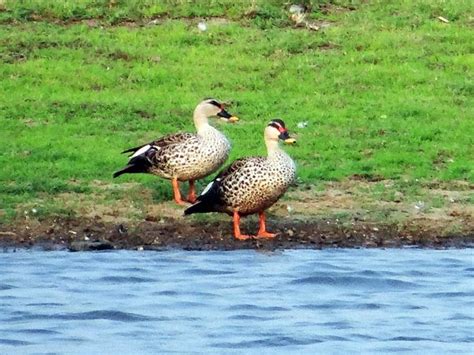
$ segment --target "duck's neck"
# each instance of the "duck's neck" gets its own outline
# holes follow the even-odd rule
[[[283,153],[283,150],[281,149],[277,140],[266,140],[265,142],[267,149],[267,154],[269,159],[271,159],[277,157],[282,153]]]
[[[209,124],[207,116],[202,112],[198,109],[197,108],[194,112],[193,118],[197,133],[200,135],[205,135],[208,131],[214,129]]]

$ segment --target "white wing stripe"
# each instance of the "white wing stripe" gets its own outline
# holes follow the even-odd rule
[[[214,183],[220,181],[220,179],[216,179],[216,181],[211,181],[202,192],[201,195],[204,195],[210,190]]]
[[[150,149],[151,147],[151,145],[147,145],[143,147],[136,151],[131,157],[132,158],[133,158],[144,153]]]

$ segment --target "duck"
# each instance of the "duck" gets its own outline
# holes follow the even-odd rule
[[[167,135],[149,143],[125,150],[121,153],[129,153],[129,160],[126,166],[113,174],[114,179],[126,173],[149,173],[170,180],[172,184],[174,200],[179,205],[185,204],[180,192],[179,183],[189,181],[189,192],[186,200],[192,203],[196,201],[195,181],[203,178],[217,171],[227,160],[231,148],[231,144],[224,134],[209,124],[208,118],[215,116],[231,123],[238,121],[238,117],[230,114],[221,102],[215,99],[209,98],[199,103],[194,110],[193,117],[196,133],[183,132]]]
[[[264,130],[264,140],[267,150],[267,157],[247,157],[236,160],[214,178],[197,198],[197,202],[185,210],[183,214],[188,215],[196,213],[221,212],[233,216],[233,230],[235,238],[241,240],[252,238],[273,238],[278,234],[267,232],[265,211],[281,198],[296,178],[296,165],[292,158],[281,148],[279,142],[283,141],[288,144],[293,144],[297,141],[290,136],[283,120],[279,119],[272,119]],[[240,228],[240,217],[257,213],[259,217],[259,230],[255,236],[242,234]]]

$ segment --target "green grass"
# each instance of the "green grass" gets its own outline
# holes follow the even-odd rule
[[[110,174],[125,163],[121,150],[179,130],[193,131],[191,116],[194,107],[202,98],[211,96],[232,102],[229,110],[242,118],[238,125],[215,123],[233,142],[232,159],[245,155],[264,154],[262,131],[269,118],[282,117],[297,136],[300,145],[287,149],[298,163],[301,182],[313,184],[320,180],[341,180],[357,174],[366,177],[409,181],[474,181],[474,92],[473,88],[474,48],[470,1],[304,1],[311,9],[309,20],[330,22],[329,27],[317,32],[292,28],[284,1],[122,1],[117,1],[109,8],[109,1],[7,1],[0,2],[0,210],[10,217],[18,204],[66,192],[95,194],[94,181],[116,183],[136,181],[156,191],[154,198],[158,200],[170,198],[168,183],[150,176],[127,176],[113,181]],[[196,26],[200,17],[227,17],[228,22],[209,20],[208,32],[200,33]],[[162,18],[159,25],[145,25],[153,18]],[[308,128],[298,129],[296,124],[308,120]],[[443,16],[451,20],[446,25],[436,17]],[[123,21],[138,21],[139,26],[131,26]],[[83,19],[97,19],[97,23],[87,24]]]

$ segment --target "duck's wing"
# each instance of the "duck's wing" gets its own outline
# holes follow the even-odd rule
[[[173,145],[187,142],[196,139],[198,135],[191,133],[183,132],[181,133],[171,134],[162,137],[154,141],[135,147],[122,151],[122,153],[130,153],[129,156],[134,157],[142,154],[152,147],[158,148],[162,148]]]
[[[242,172],[247,164],[253,164],[266,158],[261,157],[247,157],[245,158],[241,158],[236,160],[224,169],[210,182],[199,196],[198,195],[197,201],[194,205],[185,210],[185,215],[196,213],[203,213],[216,211],[216,206],[223,205],[222,194],[222,186],[224,185]]]
[[[199,144],[199,138],[197,134],[187,133],[178,133],[162,137],[159,139],[144,145],[128,149],[121,153],[130,153],[127,165],[122,169],[114,173],[112,177],[117,177],[126,173],[142,173],[147,172],[154,166],[159,166],[166,163],[175,151],[179,151],[179,144]]]
[[[184,143],[188,142],[193,141],[197,138],[197,134],[184,132],[182,133],[171,134],[163,137],[153,142],[153,145],[163,148],[172,145]]]
[[[253,160],[259,158],[251,157],[245,157],[247,158],[242,158],[238,159],[233,162],[219,173],[214,180],[215,181],[217,180],[222,181],[228,177],[236,173],[241,169],[249,162]]]

